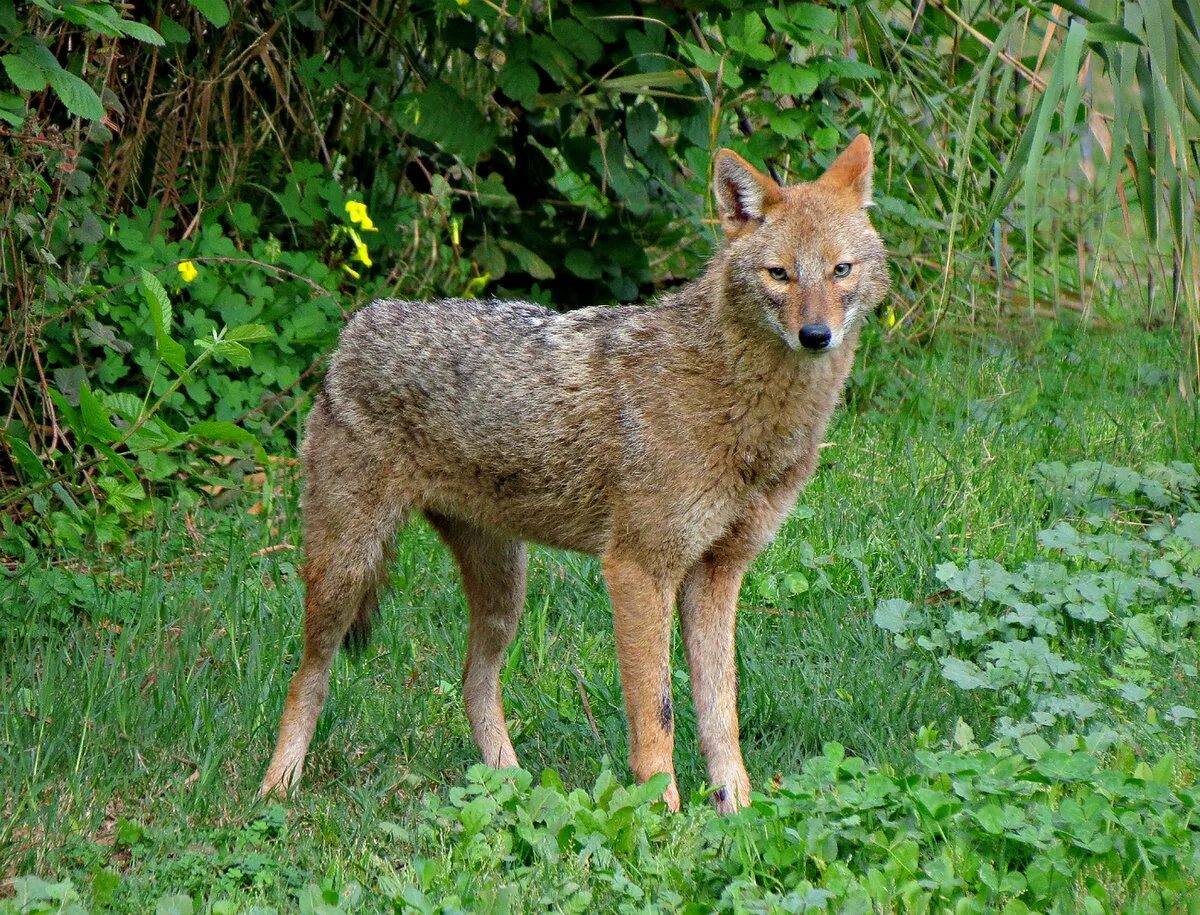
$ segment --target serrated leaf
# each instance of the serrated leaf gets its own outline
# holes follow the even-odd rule
[[[274,335],[271,329],[261,324],[250,323],[230,329],[225,335],[224,340],[247,342],[255,342],[271,339]]]
[[[134,423],[140,418],[143,407],[143,401],[129,392],[108,393],[105,397],[105,402],[109,409],[128,422]]]
[[[556,20],[552,28],[552,33],[555,39],[581,61],[584,66],[588,67],[596,63],[603,54],[603,46],[594,36],[577,21],[569,18]]]
[[[190,32],[174,19],[164,14],[159,21],[159,28],[166,43],[175,44],[187,44],[191,38]]]
[[[147,303],[149,308],[155,335],[158,339],[169,335],[173,316],[171,303],[165,289],[157,277],[143,269],[142,274],[142,283]]]
[[[66,70],[61,69],[48,72],[49,84],[68,111],[77,116],[90,120],[100,120],[104,115],[104,107],[98,95],[85,81]]]
[[[533,108],[539,84],[539,78],[535,69],[527,62],[523,60],[510,61],[497,75],[497,84],[503,92],[526,108]]]
[[[165,42],[163,37],[154,29],[143,23],[130,20],[120,20],[117,27],[127,35],[142,42],[156,46],[163,46]]]
[[[45,89],[49,82],[48,75],[43,68],[29,56],[18,52],[3,55],[0,59],[9,78],[17,88],[25,91],[36,92]]]
[[[85,381],[80,388],[80,409],[85,428],[90,433],[103,441],[112,442],[120,439],[120,431],[111,423],[108,410],[93,393]]]
[[[214,356],[227,362],[236,367],[245,367],[250,364],[252,357],[251,351],[240,342],[226,339],[210,346]],[[206,341],[197,340],[197,345],[204,345]]]
[[[211,24],[217,27],[223,27],[228,24],[230,17],[229,9],[224,0],[188,0],[191,6],[198,10]]]
[[[178,373],[183,373],[186,368],[186,356],[182,345],[173,339],[170,334],[173,314],[170,299],[160,281],[150,272],[142,270],[142,284],[145,298],[149,308],[154,335],[158,346],[159,355],[163,362]]]

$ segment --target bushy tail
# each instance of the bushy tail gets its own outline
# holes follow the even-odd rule
[[[378,610],[378,597],[377,593],[371,593],[362,601],[354,619],[343,638],[342,647],[352,656],[361,656],[369,644],[371,634]]]

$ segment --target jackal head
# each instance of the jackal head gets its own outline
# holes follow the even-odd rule
[[[883,299],[888,287],[886,252],[866,213],[871,204],[872,146],[866,135],[858,135],[817,181],[784,187],[726,148],[717,153],[714,183],[719,212],[728,243],[725,255],[725,301],[735,316],[777,335],[789,349],[819,353],[834,350],[843,342],[846,332],[860,322]]]

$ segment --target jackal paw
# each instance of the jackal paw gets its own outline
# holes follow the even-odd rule
[[[298,782],[300,773],[298,768],[289,768],[278,772],[273,766],[268,771],[256,795],[258,800],[272,799],[282,801],[287,800]]]
[[[723,815],[733,813],[749,804],[750,800],[750,781],[744,769],[740,767],[736,770],[731,771],[720,777],[713,777],[711,781],[718,788],[712,795],[713,802],[718,812]]]
[[[673,779],[664,792],[662,799],[666,805],[668,810],[672,812],[679,812],[681,808],[681,801],[678,789]]]

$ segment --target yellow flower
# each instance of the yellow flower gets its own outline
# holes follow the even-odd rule
[[[364,231],[379,231],[368,215],[367,209],[364,203],[357,201],[347,201],[345,205],[345,210],[351,222],[359,224]]]
[[[177,271],[185,283],[190,283],[196,279],[198,275],[198,271],[194,263],[189,260],[181,261],[177,266]]]
[[[361,239],[356,239],[355,243],[356,249],[356,257],[361,263],[368,267],[372,266],[372,262],[370,258],[367,246]]]
[[[361,279],[361,274],[346,264],[340,265],[344,271],[354,279]]]
[[[350,235],[355,247],[355,257],[366,266],[370,267],[372,264],[367,246],[358,233],[353,228],[347,228],[346,232]]]
[[[486,287],[490,279],[490,273],[485,273],[480,276],[471,279],[465,288],[462,294],[462,298],[472,299],[477,297]]]

